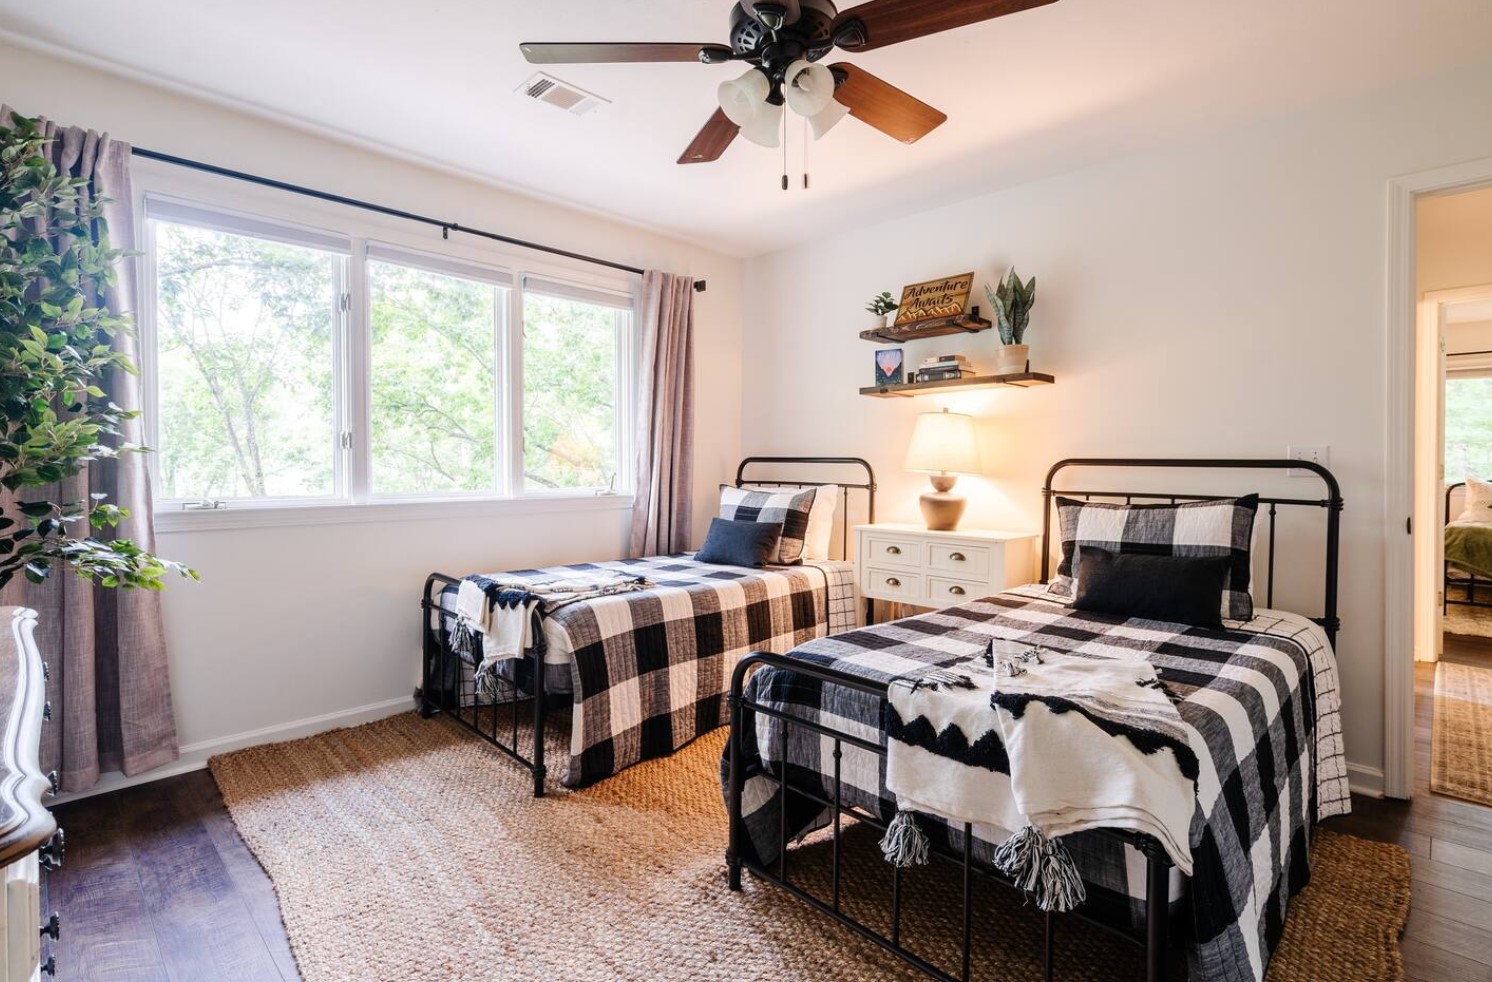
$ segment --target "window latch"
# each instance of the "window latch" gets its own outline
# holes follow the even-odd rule
[[[226,508],[226,503],[218,499],[204,499],[198,501],[190,502],[184,502],[182,505],[183,510],[217,510]]]
[[[341,449],[352,449],[352,431],[342,431],[339,436],[339,444]]]

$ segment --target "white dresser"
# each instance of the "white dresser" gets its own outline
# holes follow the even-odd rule
[[[855,526],[857,581],[866,600],[881,600],[931,608],[943,608],[994,594],[1006,589],[1033,581],[1036,533],[968,529],[935,532],[917,524],[880,523]]]
[[[36,613],[21,607],[0,607],[0,872],[4,884],[0,894],[0,936],[3,940],[3,961],[0,965],[0,982],[35,982],[43,975],[55,975],[55,962],[43,941],[57,938],[59,927],[56,915],[43,919],[41,901],[42,878],[46,871],[62,865],[62,833],[41,801],[53,788],[53,780],[39,771],[40,728],[51,715],[45,692],[46,671],[33,637]]]

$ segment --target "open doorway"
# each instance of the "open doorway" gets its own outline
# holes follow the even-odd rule
[[[1452,194],[1426,195],[1416,202],[1416,248],[1419,303],[1416,334],[1415,463],[1415,524],[1427,533],[1415,536],[1415,730],[1429,738],[1416,755],[1427,765],[1418,776],[1418,789],[1492,807],[1492,187]]]

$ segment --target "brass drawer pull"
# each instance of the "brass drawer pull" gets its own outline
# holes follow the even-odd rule
[[[898,546],[892,545],[886,548],[887,555],[897,556],[901,555],[901,550]]]
[[[888,577],[886,581],[887,585],[893,587],[897,587],[901,586],[901,582],[898,578],[892,577]]]
[[[960,562],[966,561],[966,557],[960,552],[953,552],[949,557],[951,561]]]
[[[949,594],[956,596],[964,596],[966,591],[961,586],[954,585],[949,588]]]

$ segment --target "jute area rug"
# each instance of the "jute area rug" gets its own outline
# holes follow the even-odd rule
[[[1465,636],[1492,638],[1492,607],[1476,607],[1458,604],[1451,604],[1446,606],[1442,626],[1445,632]],[[1465,599],[1467,594],[1466,587],[1453,585],[1449,588],[1451,599]],[[1478,600],[1486,600],[1492,597],[1489,588],[1478,587]]]
[[[725,889],[725,817],[717,785],[723,730],[664,760],[649,762],[585,790],[534,800],[527,773],[448,721],[406,714],[367,725],[213,758],[211,766],[237,827],[274,882],[293,951],[306,982],[460,980],[913,980],[923,976],[777,889],[747,877],[741,894]],[[1370,982],[1403,977],[1397,941],[1407,916],[1410,865],[1403,849],[1321,831],[1315,844],[1313,883],[1292,904],[1283,942],[1270,970],[1271,982]],[[1007,890],[985,887],[976,914],[975,979],[1040,979],[1042,916]],[[958,872],[938,863],[905,878],[904,936],[921,954],[957,973]],[[1058,979],[1100,982],[1143,978],[1138,947],[1068,919],[1060,921]],[[884,928],[889,920],[889,874],[868,830],[846,835],[844,893],[852,910]],[[818,841],[793,852],[789,874],[827,894],[829,845]]]
[[[1432,754],[1430,785],[1431,791],[1492,806],[1492,669],[1442,660],[1436,666],[1432,723]]]

